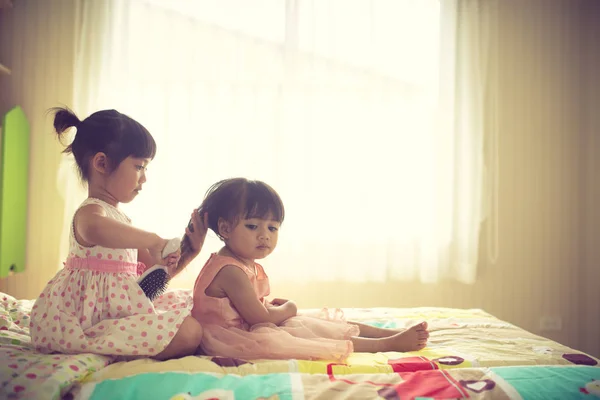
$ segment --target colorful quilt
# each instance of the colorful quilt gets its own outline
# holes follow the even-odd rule
[[[600,398],[600,368],[585,366],[544,366],[522,367],[465,368],[442,370],[423,370],[410,372],[342,375],[326,374],[276,373],[241,375],[228,373],[188,372],[180,371],[181,365],[173,371],[151,372],[133,374],[117,379],[109,379],[83,385],[76,394],[76,398],[87,399],[146,399],[195,400],[218,399],[222,400],[245,399],[383,399],[460,399],[466,398],[479,399],[542,399],[546,400],[591,399]]]
[[[58,399],[67,394],[73,385],[87,375],[108,365],[110,358],[91,354],[69,355],[62,355],[58,354],[46,355],[36,352],[31,344],[29,333],[29,318],[33,301],[25,300],[19,300],[0,292],[0,399]]]
[[[245,360],[216,357],[191,357],[163,362],[145,360],[117,363],[90,375],[73,391],[76,399],[210,399],[372,399],[449,399],[462,398],[485,399],[591,399],[600,396],[600,370],[597,359],[504,322],[480,310],[464,310],[437,308],[396,309],[381,308],[377,309],[344,309],[348,319],[383,327],[400,328],[422,320],[428,320],[432,337],[428,347],[418,352],[408,353],[354,353],[345,362],[290,360]]]
[[[33,302],[15,299],[0,292],[0,398],[54,399],[63,397],[79,399],[336,399],[430,399],[470,398],[479,399],[600,399],[600,369],[596,358],[523,330],[477,309],[469,310],[438,308],[397,309],[393,308],[344,309],[347,319],[387,328],[401,328],[422,320],[428,321],[431,333],[429,345],[417,353],[354,353],[345,362],[290,360],[247,360],[202,356],[159,362],[147,359],[109,364],[114,361],[108,357],[86,354],[77,355],[39,354],[31,346],[28,329],[28,318]]]

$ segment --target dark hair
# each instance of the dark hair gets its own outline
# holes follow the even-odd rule
[[[64,132],[74,126],[77,130],[74,141],[67,146],[63,153],[72,153],[76,161],[80,177],[84,182],[89,180],[89,161],[99,152],[104,152],[108,158],[110,171],[116,169],[125,158],[129,157],[154,159],[156,152],[156,143],[147,129],[138,122],[126,115],[122,114],[115,110],[104,110],[93,113],[82,121],[69,109],[57,107],[49,110],[54,113],[54,127],[58,136],[62,140]]]
[[[223,240],[218,229],[218,222],[221,217],[233,224],[237,223],[239,219],[254,218],[265,218],[270,212],[274,219],[282,224],[285,214],[283,203],[280,197],[274,189],[264,182],[242,178],[232,178],[220,181],[212,185],[207,191],[198,212],[204,219],[204,213],[208,213],[208,227],[214,231],[221,240]],[[195,254],[187,234],[184,234],[180,247],[181,255],[176,272],[180,270],[181,266],[186,265]],[[193,232],[194,228],[190,219],[187,227]]]
[[[270,186],[262,181],[250,180],[243,178],[232,178],[217,182],[208,189],[199,210],[200,214],[208,213],[208,227],[216,233],[222,240],[218,228],[218,222],[221,217],[233,224],[237,223],[240,219],[257,218],[264,218],[270,213],[275,221],[283,222],[285,214],[283,203],[276,191]]]

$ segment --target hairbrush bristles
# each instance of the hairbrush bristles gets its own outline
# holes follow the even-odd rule
[[[147,297],[152,301],[163,294],[167,288],[170,277],[165,267],[161,266],[155,266],[145,271],[138,280],[138,284]]]
[[[146,270],[139,278],[137,282],[143,291],[152,302],[166,291],[170,278],[170,276],[166,266],[156,265]],[[179,238],[175,238],[168,241],[163,250],[162,253],[163,258],[176,251],[181,246],[181,242]]]

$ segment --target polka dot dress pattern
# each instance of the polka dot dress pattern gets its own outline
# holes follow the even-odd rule
[[[82,379],[89,373],[105,367],[112,358],[90,354],[70,355],[53,354],[49,355],[40,354],[36,351],[31,343],[29,335],[29,317],[33,302],[25,300],[17,300],[8,295],[0,293],[0,357],[4,362],[0,363],[0,398],[12,399],[39,398],[58,399],[68,392],[74,384]]]
[[[133,249],[111,249],[99,247],[85,248],[76,242],[73,230],[70,232],[70,255],[65,267],[49,282],[33,306],[31,316],[31,338],[38,351],[46,353],[56,352],[65,353],[91,353],[115,356],[151,356],[160,353],[171,341],[182,322],[190,313],[192,303],[190,291],[179,291],[164,295],[153,303],[147,298],[137,283],[137,251]],[[101,205],[109,217],[125,223],[130,223],[129,219],[119,210],[99,200],[89,198],[81,206],[92,203]]]

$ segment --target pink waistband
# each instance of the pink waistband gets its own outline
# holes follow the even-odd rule
[[[93,257],[82,258],[80,257],[69,257],[64,264],[65,268],[73,270],[77,269],[101,272],[116,273],[127,273],[135,275],[139,275],[140,271],[145,270],[145,266],[142,262],[135,263],[113,260],[104,260]]]

